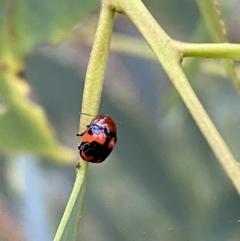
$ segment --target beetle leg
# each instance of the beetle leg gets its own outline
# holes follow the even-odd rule
[[[85,131],[81,133],[77,133],[76,136],[83,136],[86,132],[88,130],[85,130]],[[87,125],[87,128],[91,127],[89,126],[91,125]]]
[[[85,131],[81,133],[77,133],[76,136],[83,136],[84,135],[86,131]]]

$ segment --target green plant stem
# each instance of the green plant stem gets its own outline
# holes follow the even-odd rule
[[[98,111],[103,85],[104,76],[109,52],[109,48],[111,37],[114,19],[114,11],[110,7],[110,6],[103,1],[97,31],[95,35],[93,46],[88,66],[86,76],[83,95],[82,112],[95,115]],[[84,130],[86,122],[84,125],[80,125],[80,130]]]
[[[81,189],[81,187],[83,183],[86,171],[87,171],[88,166],[86,165],[82,167],[81,166],[81,171],[77,171],[77,174],[73,189],[68,202],[65,210],[61,221],[59,225],[58,229],[55,235],[54,241],[58,241],[61,240],[63,233],[65,229],[70,216],[76,201]]]
[[[90,114],[96,115],[98,111],[102,91],[104,75],[108,58],[109,48],[111,37],[114,19],[114,10],[102,1],[101,10],[97,29],[93,46],[91,53],[87,71],[86,76],[84,88],[83,98],[82,105],[82,112]],[[70,198],[55,236],[54,241],[65,240],[67,239],[62,238],[64,232],[69,225],[69,221],[74,211],[80,212],[78,218],[74,224],[77,227],[70,227],[70,229],[74,234],[70,235],[75,236],[79,227],[82,214],[85,191],[84,189],[81,203],[77,204],[80,207],[76,207],[76,201],[80,194],[81,189],[83,184],[85,180],[88,167],[88,163],[84,161],[81,161],[81,167],[77,169],[77,173],[75,182]],[[79,130],[82,131],[86,128],[86,126],[90,121],[91,117],[84,115],[80,115],[80,119]]]
[[[175,44],[178,49],[182,52],[184,58],[185,57],[196,57],[217,58],[224,58],[229,59],[240,60],[240,44],[221,43],[207,44],[198,44],[184,43],[176,41],[175,40]]]
[[[180,65],[183,49],[176,44],[161,28],[142,3],[140,0],[112,0],[112,3],[118,12],[121,12],[128,16],[129,18],[135,25],[146,40],[149,46],[152,50],[160,63],[161,63],[167,74],[189,110],[206,139],[220,163],[232,182],[239,194],[240,194],[240,171],[239,166],[230,151],[228,147],[223,140],[202,106],[191,87]],[[184,45],[186,52],[187,48],[186,45]]]

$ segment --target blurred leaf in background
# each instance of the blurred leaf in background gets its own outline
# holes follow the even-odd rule
[[[90,3],[86,1],[40,1],[42,2],[27,0],[22,1],[6,1],[2,3],[2,8],[1,17],[2,15],[0,42],[0,69],[1,71],[0,92],[2,111],[0,117],[0,123],[1,127],[0,134],[0,150],[5,153],[28,152],[36,155],[50,157],[54,159],[69,161],[74,159],[75,155],[71,151],[59,146],[56,141],[52,131],[47,122],[44,111],[38,106],[29,100],[29,87],[23,78],[25,71],[25,64],[24,57],[33,47],[42,44],[51,43],[55,42],[64,36],[78,21],[82,17],[91,10],[96,7],[97,1]]]

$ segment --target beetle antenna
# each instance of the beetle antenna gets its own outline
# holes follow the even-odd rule
[[[128,122],[125,120],[124,121],[116,122],[116,123],[120,124]]]

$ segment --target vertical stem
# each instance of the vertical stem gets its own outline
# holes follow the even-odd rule
[[[83,96],[82,108],[82,112],[91,114],[96,115],[98,110],[101,96],[103,85],[104,75],[107,63],[109,52],[109,48],[111,37],[114,19],[114,12],[107,3],[107,2],[103,0],[102,3],[101,10],[98,27],[97,28],[88,66],[86,74]],[[85,127],[87,123],[82,124],[81,121],[80,129],[81,131]]]
[[[110,41],[111,37],[114,19],[114,10],[110,8],[108,4],[107,4],[102,1],[100,16],[98,25],[93,46],[89,62],[85,81],[83,97],[82,106],[82,111],[91,114],[97,114],[99,106],[103,84],[104,75],[108,58]],[[68,203],[54,239],[54,241],[62,240],[63,235],[67,228],[70,229],[67,225],[70,225],[69,222],[71,218],[72,214],[75,210],[80,210],[79,217],[76,221],[76,227],[71,227],[71,231],[73,236],[77,233],[78,227],[80,224],[80,219],[82,214],[83,204],[83,200],[78,204],[76,201],[80,195],[80,191],[82,187],[85,180],[88,167],[88,162],[82,162],[80,168],[77,168],[77,174],[74,186]],[[85,115],[81,115],[80,120],[79,129],[83,130],[89,121],[89,117]],[[85,191],[83,190],[83,199]],[[76,204],[81,206],[77,207],[76,208]]]
[[[83,172],[78,171],[77,175],[72,192],[67,205],[60,223],[57,231],[54,238],[54,241],[58,241],[62,240],[62,237],[68,223],[71,213],[74,211],[73,208],[78,196],[79,194],[80,196],[80,191],[82,184],[84,180],[84,175],[85,177],[86,169],[85,172],[81,171]]]

